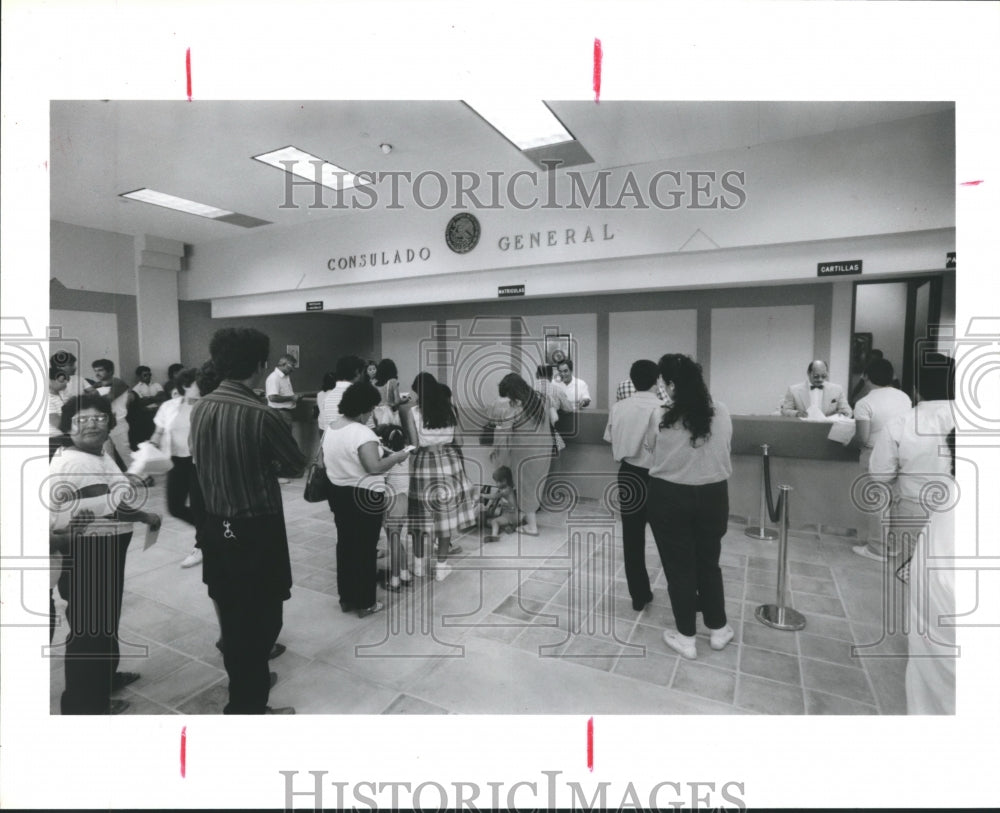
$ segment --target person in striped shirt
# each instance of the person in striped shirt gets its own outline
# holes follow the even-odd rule
[[[203,578],[211,598],[218,604],[224,649],[224,662],[230,682],[226,714],[294,713],[294,708],[272,709],[267,705],[270,686],[268,658],[282,625],[282,604],[290,597],[291,573],[279,478],[302,475],[306,461],[283,420],[253,393],[266,376],[270,339],[253,328],[225,328],[216,332],[210,344],[211,358],[222,381],[212,393],[200,399],[191,412],[190,448],[204,497],[205,519],[201,531]]]

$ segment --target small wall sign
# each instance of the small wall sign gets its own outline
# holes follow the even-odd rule
[[[306,311],[324,311],[324,301],[308,301],[306,304]]]
[[[525,296],[525,285],[521,284],[519,285],[514,285],[498,286],[498,297],[502,297]]]
[[[828,262],[822,263],[818,263],[817,270],[817,277],[859,274],[862,274],[862,260],[857,260]]]

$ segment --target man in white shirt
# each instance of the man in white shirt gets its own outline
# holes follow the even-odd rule
[[[656,362],[643,359],[633,363],[630,370],[630,380],[635,389],[634,394],[616,403],[611,409],[603,440],[611,442],[613,458],[620,466],[618,478],[625,574],[634,610],[641,611],[653,600],[645,561],[646,498],[649,478],[650,453],[645,447],[643,441],[651,415],[664,405],[657,395],[659,372]]]
[[[279,358],[274,370],[267,376],[265,384],[265,392],[269,406],[273,408],[291,430],[292,424],[292,412],[296,405],[298,398],[294,391],[290,377],[291,373],[295,368],[297,362],[294,356],[285,354]]]
[[[555,386],[563,390],[570,405],[574,411],[586,407],[591,403],[591,399],[588,386],[582,379],[573,377],[573,362],[569,359],[565,359],[558,364],[557,370],[560,380],[552,382]]]
[[[836,384],[830,383],[828,368],[823,360],[813,360],[807,368],[808,380],[802,383],[790,385],[781,406],[781,414],[786,416],[807,417],[810,407],[814,407],[826,416],[838,414],[851,418],[852,412],[844,393],[843,388]]]

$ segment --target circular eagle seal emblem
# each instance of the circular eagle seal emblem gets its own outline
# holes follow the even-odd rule
[[[464,212],[455,215],[449,222],[446,228],[445,235],[447,245],[454,252],[461,254],[471,251],[478,243],[481,231],[479,222],[473,214]]]

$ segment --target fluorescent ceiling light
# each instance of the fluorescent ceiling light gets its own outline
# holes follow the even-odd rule
[[[233,215],[233,212],[171,195],[146,188],[127,193],[123,193],[121,197],[132,199],[212,219]]]
[[[468,105],[520,149],[525,150],[575,140],[572,136],[546,105],[542,101],[482,100],[471,101],[465,100]]]
[[[307,180],[335,190],[339,190],[366,185],[364,181],[359,179],[352,173],[293,146],[287,146],[268,153],[253,156],[254,159]]]

